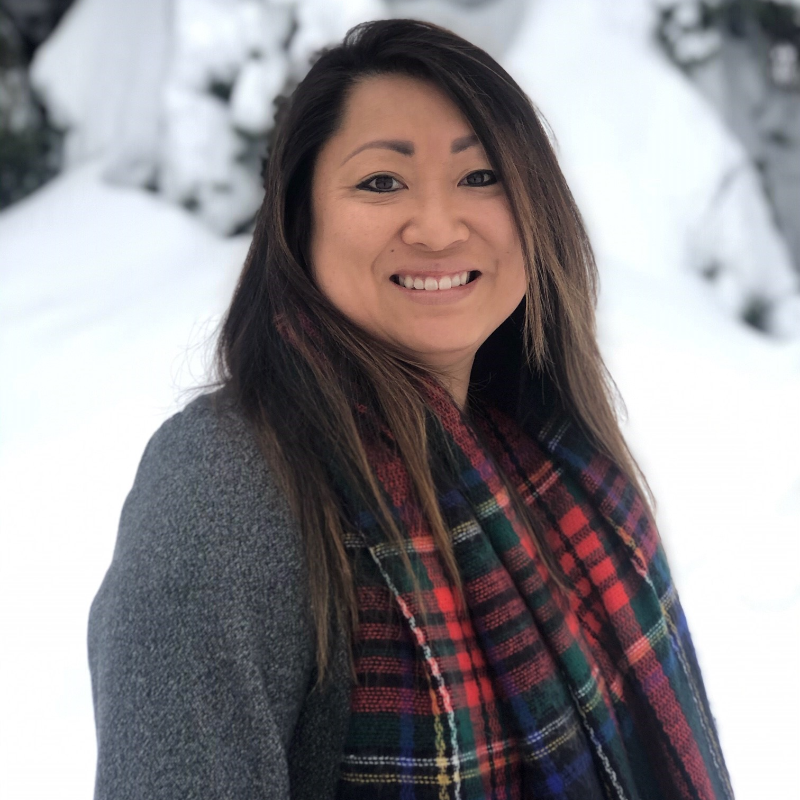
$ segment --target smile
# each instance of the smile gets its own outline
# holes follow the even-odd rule
[[[431,276],[423,278],[419,276],[414,276],[392,275],[391,280],[396,284],[404,287],[408,289],[426,291],[445,291],[462,286],[467,285],[480,275],[480,271],[462,271],[462,272],[447,276],[443,276],[437,279]]]

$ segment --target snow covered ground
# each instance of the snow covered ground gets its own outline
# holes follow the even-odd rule
[[[100,182],[95,164],[64,176],[0,217],[0,300],[2,380],[0,387],[0,527],[3,545],[0,578],[0,610],[3,657],[0,661],[0,795],[4,798],[90,798],[93,775],[94,737],[85,648],[87,608],[110,560],[119,513],[146,440],[156,427],[182,400],[180,389],[202,380],[202,346],[224,306],[248,244],[244,239],[220,240],[183,211],[136,190],[115,189]]]
[[[588,49],[575,13],[566,29],[543,2],[537,28],[524,31],[509,59],[556,128],[566,169],[598,242],[603,279],[599,324],[603,351],[629,409],[626,432],[659,500],[659,524],[696,645],[738,800],[789,800],[798,796],[794,765],[800,746],[795,668],[800,658],[800,466],[795,455],[800,440],[800,344],[780,343],[735,323],[718,292],[690,269],[692,225],[681,190],[704,191],[713,181],[674,148],[689,145],[676,110],[679,93],[647,92],[656,67],[648,61],[629,86],[619,78],[635,64],[619,49]],[[204,356],[245,254],[248,238],[219,239],[195,217],[154,195],[102,183],[102,163],[91,160],[0,215],[0,637],[0,796],[14,800],[91,797],[95,746],[85,640],[88,608],[111,557],[119,513],[147,438],[204,378]],[[602,93],[616,93],[615,110],[629,109],[627,118],[602,121]],[[632,127],[646,132],[627,149],[612,137]],[[647,105],[648,97],[673,104],[672,110]],[[569,57],[583,53],[582,69]]]
[[[3,533],[0,614],[2,621],[0,785],[4,799],[90,797],[95,739],[84,642],[88,607],[110,559],[119,512],[148,436],[202,378],[204,346],[231,291],[248,239],[218,240],[192,217],[148,194],[102,185],[94,164],[66,175],[0,217],[0,256],[3,383],[0,389],[0,529]],[[740,800],[796,797],[793,757],[798,751],[794,684],[800,614],[798,531],[800,527],[800,471],[793,451],[800,440],[800,347],[779,344],[731,322],[696,276],[656,277],[608,264],[604,271],[601,319],[603,349],[629,408],[626,430],[659,498],[662,533],[696,642],[712,704]]]

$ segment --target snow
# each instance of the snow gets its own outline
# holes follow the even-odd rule
[[[171,0],[76,0],[51,36],[37,49],[31,69],[31,83],[44,99],[54,124],[69,131],[66,143],[66,163],[75,165],[104,153],[114,175],[143,183],[151,178],[161,122],[159,91],[171,56]]]
[[[530,0],[454,0],[436,0],[386,0],[392,18],[411,18],[425,20],[457,32],[462,37],[482,48],[499,60],[518,31]]]
[[[240,162],[249,137],[264,135],[273,126],[273,100],[291,78],[304,75],[311,56],[359,22],[388,15],[384,0],[144,0],[134,3],[123,0],[76,0],[60,26],[36,53],[30,74],[58,126],[66,130],[66,162],[70,167],[92,158],[103,158],[105,178],[120,185],[155,186],[174,204],[188,204],[216,232],[229,235],[247,223],[257,210],[261,192],[258,170]]]
[[[800,625],[800,467],[795,456],[800,433],[800,344],[769,338],[735,322],[729,312],[743,286],[756,287],[760,273],[735,272],[731,301],[696,271],[715,253],[753,260],[774,246],[769,227],[723,209],[708,222],[722,177],[741,167],[740,154],[714,127],[706,108],[646,47],[630,43],[644,16],[635,0],[601,23],[589,2],[560,0],[561,15],[548,0],[539,0],[506,61],[554,125],[563,164],[597,243],[603,279],[599,315],[601,347],[629,410],[624,430],[658,498],[660,528],[699,657],[738,800],[796,797],[795,759],[800,749],[795,691]],[[67,800],[92,796],[95,745],[85,641],[88,609],[110,560],[119,514],[147,438],[205,380],[212,336],[247,251],[248,236],[219,239],[202,220],[158,195],[104,183],[105,159],[87,155],[82,164],[0,215],[0,528],[4,537],[0,567],[0,627],[5,658],[0,659],[0,795],[18,800],[51,797]],[[745,203],[758,203],[758,195],[744,184]],[[733,193],[728,205],[742,209]]]
[[[85,647],[88,608],[110,560],[119,513],[146,440],[161,421],[187,399],[183,390],[203,380],[207,341],[230,293],[247,248],[246,239],[219,240],[194,218],[151,195],[112,187],[100,182],[100,164],[88,164],[57,179],[40,192],[0,215],[0,353],[5,378],[0,385],[0,525],[3,535],[3,557],[0,566],[0,619],[4,657],[0,662],[0,737],[0,796],[11,798],[90,798],[95,745]]]
[[[165,198],[175,203],[193,203],[199,208],[201,219],[215,231],[222,234],[230,233],[244,220],[249,219],[257,208],[263,193],[259,173],[239,162],[239,157],[245,152],[246,141],[236,133],[231,123],[231,106],[213,95],[188,91],[175,85],[165,88],[165,109],[170,121],[164,132],[162,144],[163,159],[159,176],[160,189]]]
[[[349,29],[360,22],[387,17],[387,6],[380,0],[297,0],[296,9],[298,29],[289,46],[290,59],[293,67],[301,75],[305,74],[309,64],[309,59],[320,49],[332,42],[340,41]]]
[[[254,58],[247,61],[243,66],[231,96],[231,121],[236,128],[256,136],[266,134],[271,129],[273,121],[272,100],[282,91],[288,76],[288,66],[283,60]]]
[[[715,274],[718,302],[735,317],[757,304],[768,308],[763,322],[773,334],[787,338],[800,337],[800,276],[776,227],[757,175],[743,148],[692,86],[656,49],[652,34],[658,6],[654,0],[631,0],[610,6],[600,0],[537,0],[525,6],[523,0],[498,0],[469,8],[439,0],[153,0],[132,4],[119,0],[78,0],[54,35],[37,53],[31,76],[60,124],[68,128],[68,164],[101,155],[106,161],[105,176],[118,184],[155,185],[172,202],[189,206],[214,230],[225,235],[242,228],[256,211],[261,190],[256,168],[241,159],[253,136],[263,136],[273,124],[273,98],[292,80],[303,76],[312,55],[360,21],[405,13],[424,14],[476,38],[495,52],[518,32],[503,60],[520,78],[559,133],[565,169],[583,206],[599,252],[634,266],[645,248],[650,255],[642,269],[671,273],[680,268]],[[698,11],[693,3],[676,6],[677,21],[690,25]]]
[[[85,641],[87,610],[110,559],[119,512],[147,438],[204,377],[209,341],[247,249],[247,236],[220,241],[191,215],[151,195],[103,184],[96,163],[67,174],[0,216],[0,254],[3,381],[0,391],[0,528],[5,532],[0,594],[4,651],[14,655],[0,662],[4,742],[0,748],[5,797],[90,797],[95,752]],[[795,778],[790,766],[799,738],[782,688],[793,683],[800,609],[797,531],[800,527],[800,471],[788,442],[800,441],[800,347],[776,342],[732,322],[716,303],[708,286],[693,275],[667,276],[604,264],[600,322],[603,351],[630,410],[625,430],[658,496],[662,534],[695,640],[739,800],[791,797]],[[36,769],[44,756],[49,769]]]
[[[717,273],[718,303],[735,315],[756,298],[777,304],[800,293],[800,278],[793,268],[788,248],[777,230],[755,173],[740,145],[686,79],[660,55],[643,31],[647,18],[640,5],[649,0],[630,0],[611,15],[602,0],[539,0],[529,7],[528,16],[503,63],[515,75],[554,128],[563,168],[583,211],[601,261],[664,276],[713,268]],[[800,328],[800,317],[782,309],[771,320],[775,334],[789,336]]]

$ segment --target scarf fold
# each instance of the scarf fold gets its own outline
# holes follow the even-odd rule
[[[721,800],[733,794],[692,641],[659,537],[635,491],[618,468],[594,450],[577,427],[562,418],[522,427],[496,410],[470,424],[442,389],[431,388],[431,402],[437,418],[430,427],[432,449],[448,453],[456,468],[439,490],[439,504],[452,537],[454,553],[463,581],[465,606],[452,589],[404,465],[385,436],[366,442],[371,462],[404,537],[404,546],[421,589],[426,616],[417,604],[412,581],[396,545],[388,541],[373,516],[344,489],[354,528],[346,543],[355,568],[360,623],[355,648],[357,681],[351,693],[351,716],[336,794],[340,800],[365,796],[409,800],[535,799],[582,800]],[[546,529],[546,540],[573,589],[567,596],[556,586],[512,507],[500,469]]]

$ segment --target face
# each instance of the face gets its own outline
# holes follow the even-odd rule
[[[426,365],[445,374],[469,373],[477,349],[516,308],[525,294],[526,278],[520,242],[504,190],[469,124],[451,100],[433,85],[408,77],[392,75],[365,79],[351,91],[340,130],[321,149],[312,180],[312,212],[311,261],[316,285],[339,310],[360,327],[397,346]]]

